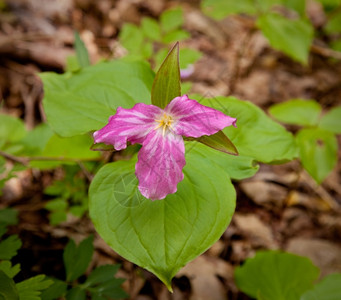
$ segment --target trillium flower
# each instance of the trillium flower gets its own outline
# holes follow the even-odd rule
[[[113,145],[116,150],[121,150],[127,148],[127,142],[143,144],[138,154],[138,161],[135,167],[135,173],[139,182],[138,188],[143,196],[152,200],[161,199],[165,198],[168,194],[175,193],[177,189],[177,185],[184,177],[182,170],[185,165],[185,150],[184,141],[182,136],[196,138],[206,135],[210,135],[214,134],[228,126],[236,124],[236,119],[228,116],[214,109],[200,104],[195,100],[189,99],[187,95],[175,98],[163,109],[156,106],[139,103],[130,109],[118,108],[116,114],[110,117],[107,125],[94,133],[94,139],[95,143],[103,143]]]

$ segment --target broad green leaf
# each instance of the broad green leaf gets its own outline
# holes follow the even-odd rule
[[[141,24],[144,35],[154,41],[161,41],[161,32],[160,27],[157,21],[154,19],[148,17],[144,17],[146,18],[143,18]]]
[[[66,300],[86,300],[86,292],[85,290],[80,288],[81,287],[75,287],[68,291],[68,292],[66,296]]]
[[[163,32],[167,33],[182,26],[184,21],[183,18],[183,12],[182,10],[179,6],[178,8],[167,10],[162,13],[160,17],[160,24],[163,31]]]
[[[12,265],[11,261],[7,260],[3,260],[5,261],[0,261],[0,270],[4,272],[8,277],[12,278],[19,273],[20,269],[20,264],[17,264],[13,266]]]
[[[241,13],[252,14],[250,15],[256,14],[257,10],[257,6],[255,4],[253,0],[242,0],[238,1],[232,0],[203,0],[201,6],[204,12],[209,16],[215,19],[219,20],[224,18],[232,14],[237,14]]]
[[[173,31],[172,31],[166,34],[162,37],[162,42],[166,44],[173,43],[171,42],[181,41],[189,38],[190,36],[191,35],[187,32],[181,29]]]
[[[180,68],[183,69],[187,68],[189,66],[187,65],[193,64],[199,59],[202,57],[202,53],[201,52],[194,49],[186,48],[182,48],[184,49],[180,49],[179,53],[180,63]]]
[[[0,270],[0,299],[7,300],[19,300],[19,296],[14,282],[13,279],[9,278],[4,272]]]
[[[76,30],[74,34],[75,44],[75,48],[78,62],[81,68],[82,67],[86,67],[90,65],[90,61],[88,52],[86,47],[84,43],[81,39],[79,34]]]
[[[97,231],[102,237],[117,253],[136,264],[152,272],[157,276],[171,289],[171,280],[181,267],[208,249],[222,234],[231,220],[235,206],[235,191],[226,173],[217,165],[210,161],[204,160],[192,150],[186,156],[186,165],[183,170],[185,179],[178,184],[176,193],[168,195],[164,200],[152,201],[143,197],[137,189],[137,180],[135,176],[135,169],[136,157],[130,161],[120,161],[108,164],[101,168],[90,185],[89,196],[89,205],[90,215]]]
[[[65,248],[63,255],[64,263],[66,271],[66,277],[67,281],[72,281],[76,279],[83,274],[86,270],[91,260],[93,253],[94,249],[93,244],[93,235],[83,240],[77,247],[73,240],[70,240]]]
[[[24,124],[22,120],[8,115],[2,114],[0,114],[0,149],[2,150],[6,150],[6,144],[11,143],[17,142],[25,136],[26,132]]]
[[[276,104],[270,107],[269,112],[274,118],[283,123],[307,126],[317,125],[321,111],[322,111],[321,106],[314,100],[293,99],[282,103]]]
[[[40,76],[44,84],[45,96],[43,102],[48,122],[54,131],[58,134],[65,137],[69,137],[82,134],[92,130],[96,130],[102,128],[107,123],[109,116],[114,114],[117,107],[131,108],[138,102],[150,103],[150,91],[153,79],[153,73],[147,64],[139,62],[127,62],[116,60],[117,61],[105,62],[84,68],[75,74],[69,74],[41,73]]]
[[[191,140],[199,142],[207,146],[219,151],[227,153],[227,154],[238,155],[238,152],[235,146],[222,131],[220,131],[215,134],[208,136],[204,136],[197,138],[190,138],[187,140]]]
[[[17,235],[12,235],[7,238],[1,241],[0,244],[0,259],[7,260],[9,260],[17,254],[18,248],[19,250],[22,244],[21,240],[19,239]]]
[[[304,64],[307,64],[310,47],[313,39],[313,27],[309,22],[302,19],[292,20],[286,18],[278,14],[269,13],[258,17],[257,24],[262,31],[264,35],[269,41],[272,47],[285,53],[295,60]]]
[[[312,287],[319,274],[319,269],[311,263],[308,258],[298,256],[288,253],[283,253],[276,251],[258,251],[255,257],[246,260],[246,262],[235,270],[235,280],[238,288],[251,297],[264,300],[299,300],[301,295],[307,290]]]
[[[0,210],[0,224],[5,226],[14,225],[18,224],[18,211],[15,209],[9,208],[5,208]]]
[[[53,278],[48,278],[54,282],[46,289],[42,291],[41,295],[41,299],[44,300],[53,300],[58,299],[64,295],[66,294],[67,288],[67,284],[63,281]]]
[[[222,130],[237,148],[240,156],[250,157],[258,161],[266,163],[288,161],[293,159],[298,156],[297,149],[293,135],[280,125],[269,118],[260,108],[248,101],[242,101],[232,97],[218,97],[210,99],[202,99],[201,104],[215,108],[232,117],[237,118],[237,128],[230,126]]]
[[[320,282],[315,285],[313,289],[308,291],[304,293],[300,299],[301,300],[340,300],[341,298],[341,274],[339,273],[334,273],[336,274],[331,274],[327,276]]]
[[[254,158],[243,156],[228,155],[228,154],[218,151],[198,142],[189,142],[186,146],[186,152],[189,156],[193,150],[198,156],[200,156],[202,160],[206,160],[213,163],[218,165],[227,172],[232,179],[240,180],[251,177],[258,171],[259,165],[255,162]]]
[[[91,151],[90,148],[93,143],[93,138],[88,135],[79,135],[67,138],[63,138],[55,134],[50,138],[43,151],[41,155],[46,157],[61,158],[70,159],[89,160],[94,159],[94,160],[100,156],[100,152]]]
[[[314,178],[317,183],[321,183],[332,170],[335,166],[337,162],[337,141],[335,135],[329,131],[324,130],[319,128],[307,128],[299,131],[296,137],[297,144],[300,152],[300,156],[302,164],[309,174]]]
[[[99,267],[92,271],[90,275],[88,277],[85,283],[85,286],[89,286],[93,285],[110,280],[114,277],[120,267],[120,265],[116,264],[118,265],[103,265]]]
[[[151,100],[152,104],[158,106],[163,109],[173,99],[181,95],[181,83],[180,79],[179,58],[179,45],[177,42],[174,47],[170,51],[162,64],[155,77],[153,84],[151,95]]]
[[[341,134],[341,106],[339,106],[333,108],[321,118],[318,127],[332,132],[337,134]]]
[[[47,288],[52,284],[53,284],[53,281],[45,278],[45,275],[38,275],[36,276],[28,279],[16,284],[16,285],[19,295],[20,300],[40,300],[41,291]]]

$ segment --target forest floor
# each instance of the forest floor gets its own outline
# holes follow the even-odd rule
[[[198,1],[108,0],[95,1],[87,0],[8,0],[6,8],[0,12],[0,112],[22,118],[29,129],[44,121],[45,117],[42,109],[43,87],[37,76],[37,72],[48,71],[63,72],[67,56],[73,54],[73,32],[78,29],[94,63],[103,58],[119,57],[123,51],[117,39],[118,32],[125,22],[139,23],[143,16],[157,17],[167,8],[181,4],[185,13],[185,27],[192,35],[184,44],[202,52],[203,56],[195,65],[195,71],[188,80],[193,82],[192,92],[206,96],[233,95],[241,99],[251,101],[266,111],[270,105],[294,98],[316,99],[325,110],[341,104],[341,62],[315,51],[311,53],[308,66],[303,66],[271,48],[261,33],[250,29],[247,18],[231,17],[219,22],[210,20],[200,12]],[[260,170],[253,178],[234,183],[238,194],[236,212],[229,227],[218,242],[179,272],[174,281],[174,293],[170,294],[162,283],[153,275],[135,266],[114,253],[99,236],[95,235],[95,252],[92,265],[118,262],[123,264],[118,275],[127,279],[123,286],[133,300],[163,299],[213,299],[250,299],[238,291],[233,280],[233,269],[261,249],[280,249],[308,257],[322,270],[322,276],[334,272],[341,272],[341,168],[339,151],[337,166],[319,187],[296,161],[280,165],[261,165]],[[60,171],[25,170],[6,183],[0,202],[0,207],[9,206],[18,209],[20,222],[11,232],[19,234],[24,244],[16,259],[22,264],[21,279],[40,273],[63,277],[62,253],[68,239],[73,237],[77,242],[95,231],[89,217],[71,218],[57,226],[50,225],[44,207],[48,199],[42,190],[60,176]],[[298,128],[290,127],[294,132]]]

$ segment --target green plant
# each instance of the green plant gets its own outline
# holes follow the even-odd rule
[[[93,235],[81,241],[78,246],[77,246],[73,240],[69,241],[64,250],[63,258],[66,274],[65,281],[53,278],[48,278],[54,282],[50,287],[43,292],[41,296],[41,300],[51,300],[58,299],[65,296],[67,300],[85,300],[88,294],[92,299],[105,300],[126,298],[127,294],[120,287],[124,280],[119,278],[114,277],[121,265],[102,265],[91,271],[85,280],[81,279],[86,271],[93,255]]]
[[[227,0],[202,0],[202,7],[203,11],[214,19],[221,19],[232,14],[245,14],[253,16],[255,20],[254,26],[260,29],[269,42],[272,47],[285,53],[295,60],[307,65],[310,48],[312,44],[314,35],[318,34],[308,19],[306,12],[306,0],[268,0],[264,1],[258,0],[243,0],[239,1]],[[339,0],[331,1],[320,0],[325,7],[328,19],[324,27],[325,34],[330,35],[337,35],[331,39],[331,44],[334,49],[339,49],[340,43],[341,26],[340,17],[341,15],[338,6],[341,2]]]
[[[77,176],[81,169],[77,166],[70,166],[64,165],[65,175],[63,179],[54,181],[53,184],[44,189],[44,193],[47,195],[56,197],[53,199],[48,201],[45,208],[49,210],[50,212],[49,218],[52,225],[56,225],[61,222],[66,220],[68,212],[77,217],[82,217],[88,209],[87,184],[84,178]]]
[[[33,300],[40,300],[41,291],[45,290],[47,288],[52,284],[52,280],[46,279],[45,275],[38,275],[17,283],[15,283],[13,279],[20,271],[20,264],[12,265],[11,259],[16,255],[22,244],[21,241],[17,235],[12,235],[4,239],[3,236],[6,232],[9,225],[14,225],[18,223],[17,215],[17,211],[13,209],[7,208],[0,211],[0,287],[0,296],[4,299]]]
[[[326,277],[320,282],[314,285],[314,283],[317,279],[319,274],[319,269],[311,263],[310,259],[292,254],[276,251],[259,251],[253,258],[249,258],[242,266],[236,268],[235,273],[235,280],[239,289],[251,297],[260,300],[320,300],[337,300],[341,298],[341,274],[332,274]]]
[[[322,114],[322,107],[314,100],[293,99],[288,101],[271,106],[269,112],[274,118],[283,123],[297,125],[302,127],[297,133],[295,138],[297,146],[299,150],[299,156],[303,166],[311,176],[315,179],[317,183],[321,183],[336,165],[337,161],[337,152],[338,148],[337,143],[336,134],[341,134],[341,106],[335,107],[326,113]]]
[[[143,18],[139,27],[133,24],[127,23],[123,25],[119,36],[120,42],[128,51],[128,56],[134,58],[151,60],[155,66],[155,69],[158,69],[167,54],[169,44],[190,38],[190,34],[182,28],[184,21],[183,12],[180,6],[165,11],[161,14],[159,22],[152,18],[148,17]],[[198,51],[188,48],[180,49],[180,68],[185,69],[190,65],[196,62],[200,58],[202,54]]]

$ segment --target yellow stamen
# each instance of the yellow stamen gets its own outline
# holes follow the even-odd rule
[[[159,123],[157,127],[155,129],[162,127],[163,136],[165,135],[166,129],[172,129],[172,124],[174,121],[171,116],[164,113],[162,117],[160,119],[154,120]]]

